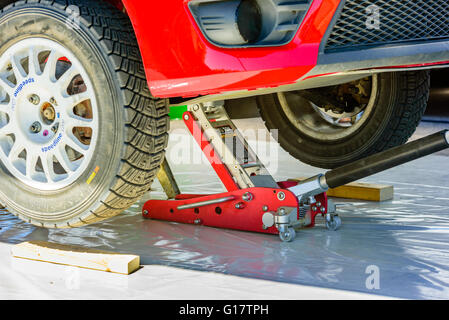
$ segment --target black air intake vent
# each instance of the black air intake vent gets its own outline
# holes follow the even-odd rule
[[[310,6],[311,0],[298,0],[294,1],[284,0],[223,0],[219,1],[205,0],[197,0],[189,3],[190,9],[196,21],[204,35],[209,41],[218,46],[225,47],[245,47],[268,46],[276,46],[286,44],[292,40],[298,29]]]
[[[428,40],[443,40],[449,38],[449,0],[403,0],[399,1],[385,0],[346,0],[342,9],[341,14],[334,26],[326,43],[325,51],[329,52],[356,49],[410,42],[420,42]]]

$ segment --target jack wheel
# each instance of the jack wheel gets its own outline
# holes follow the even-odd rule
[[[290,227],[286,230],[288,231],[280,232],[279,236],[281,240],[281,241],[286,242],[291,242],[295,239],[296,235],[296,233],[294,229]]]
[[[334,231],[338,230],[341,227],[342,223],[341,218],[338,216],[333,216],[330,221],[326,221],[326,226],[328,230]]]

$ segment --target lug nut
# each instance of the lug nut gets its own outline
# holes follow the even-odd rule
[[[40,132],[42,128],[41,124],[39,122],[35,122],[31,125],[30,130],[31,132],[36,134]]]
[[[50,121],[54,121],[55,117],[55,110],[51,107],[49,108],[48,108],[43,111],[43,115],[46,120]]]
[[[40,103],[40,99],[39,96],[38,96],[34,94],[30,96],[29,99],[29,100],[32,104],[37,105]]]
[[[54,126],[50,129],[54,132],[52,133],[56,133],[58,130],[59,126],[57,125]]]

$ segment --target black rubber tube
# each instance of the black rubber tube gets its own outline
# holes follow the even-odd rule
[[[335,188],[361,179],[406,163],[429,155],[443,150],[449,148],[448,133],[448,129],[437,133],[403,145],[382,152],[354,162],[327,172],[325,175],[327,185],[331,188]]]

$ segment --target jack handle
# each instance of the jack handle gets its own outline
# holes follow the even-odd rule
[[[361,179],[395,167],[449,148],[449,131],[445,130],[414,141],[379,153],[327,172],[324,177],[328,188],[336,188]]]
[[[296,195],[300,201],[304,201],[308,197],[314,196],[326,191],[330,188],[336,188],[345,185],[406,163],[432,154],[449,148],[449,131],[445,130],[408,143],[367,157],[319,175],[306,180],[293,187],[288,189]]]

